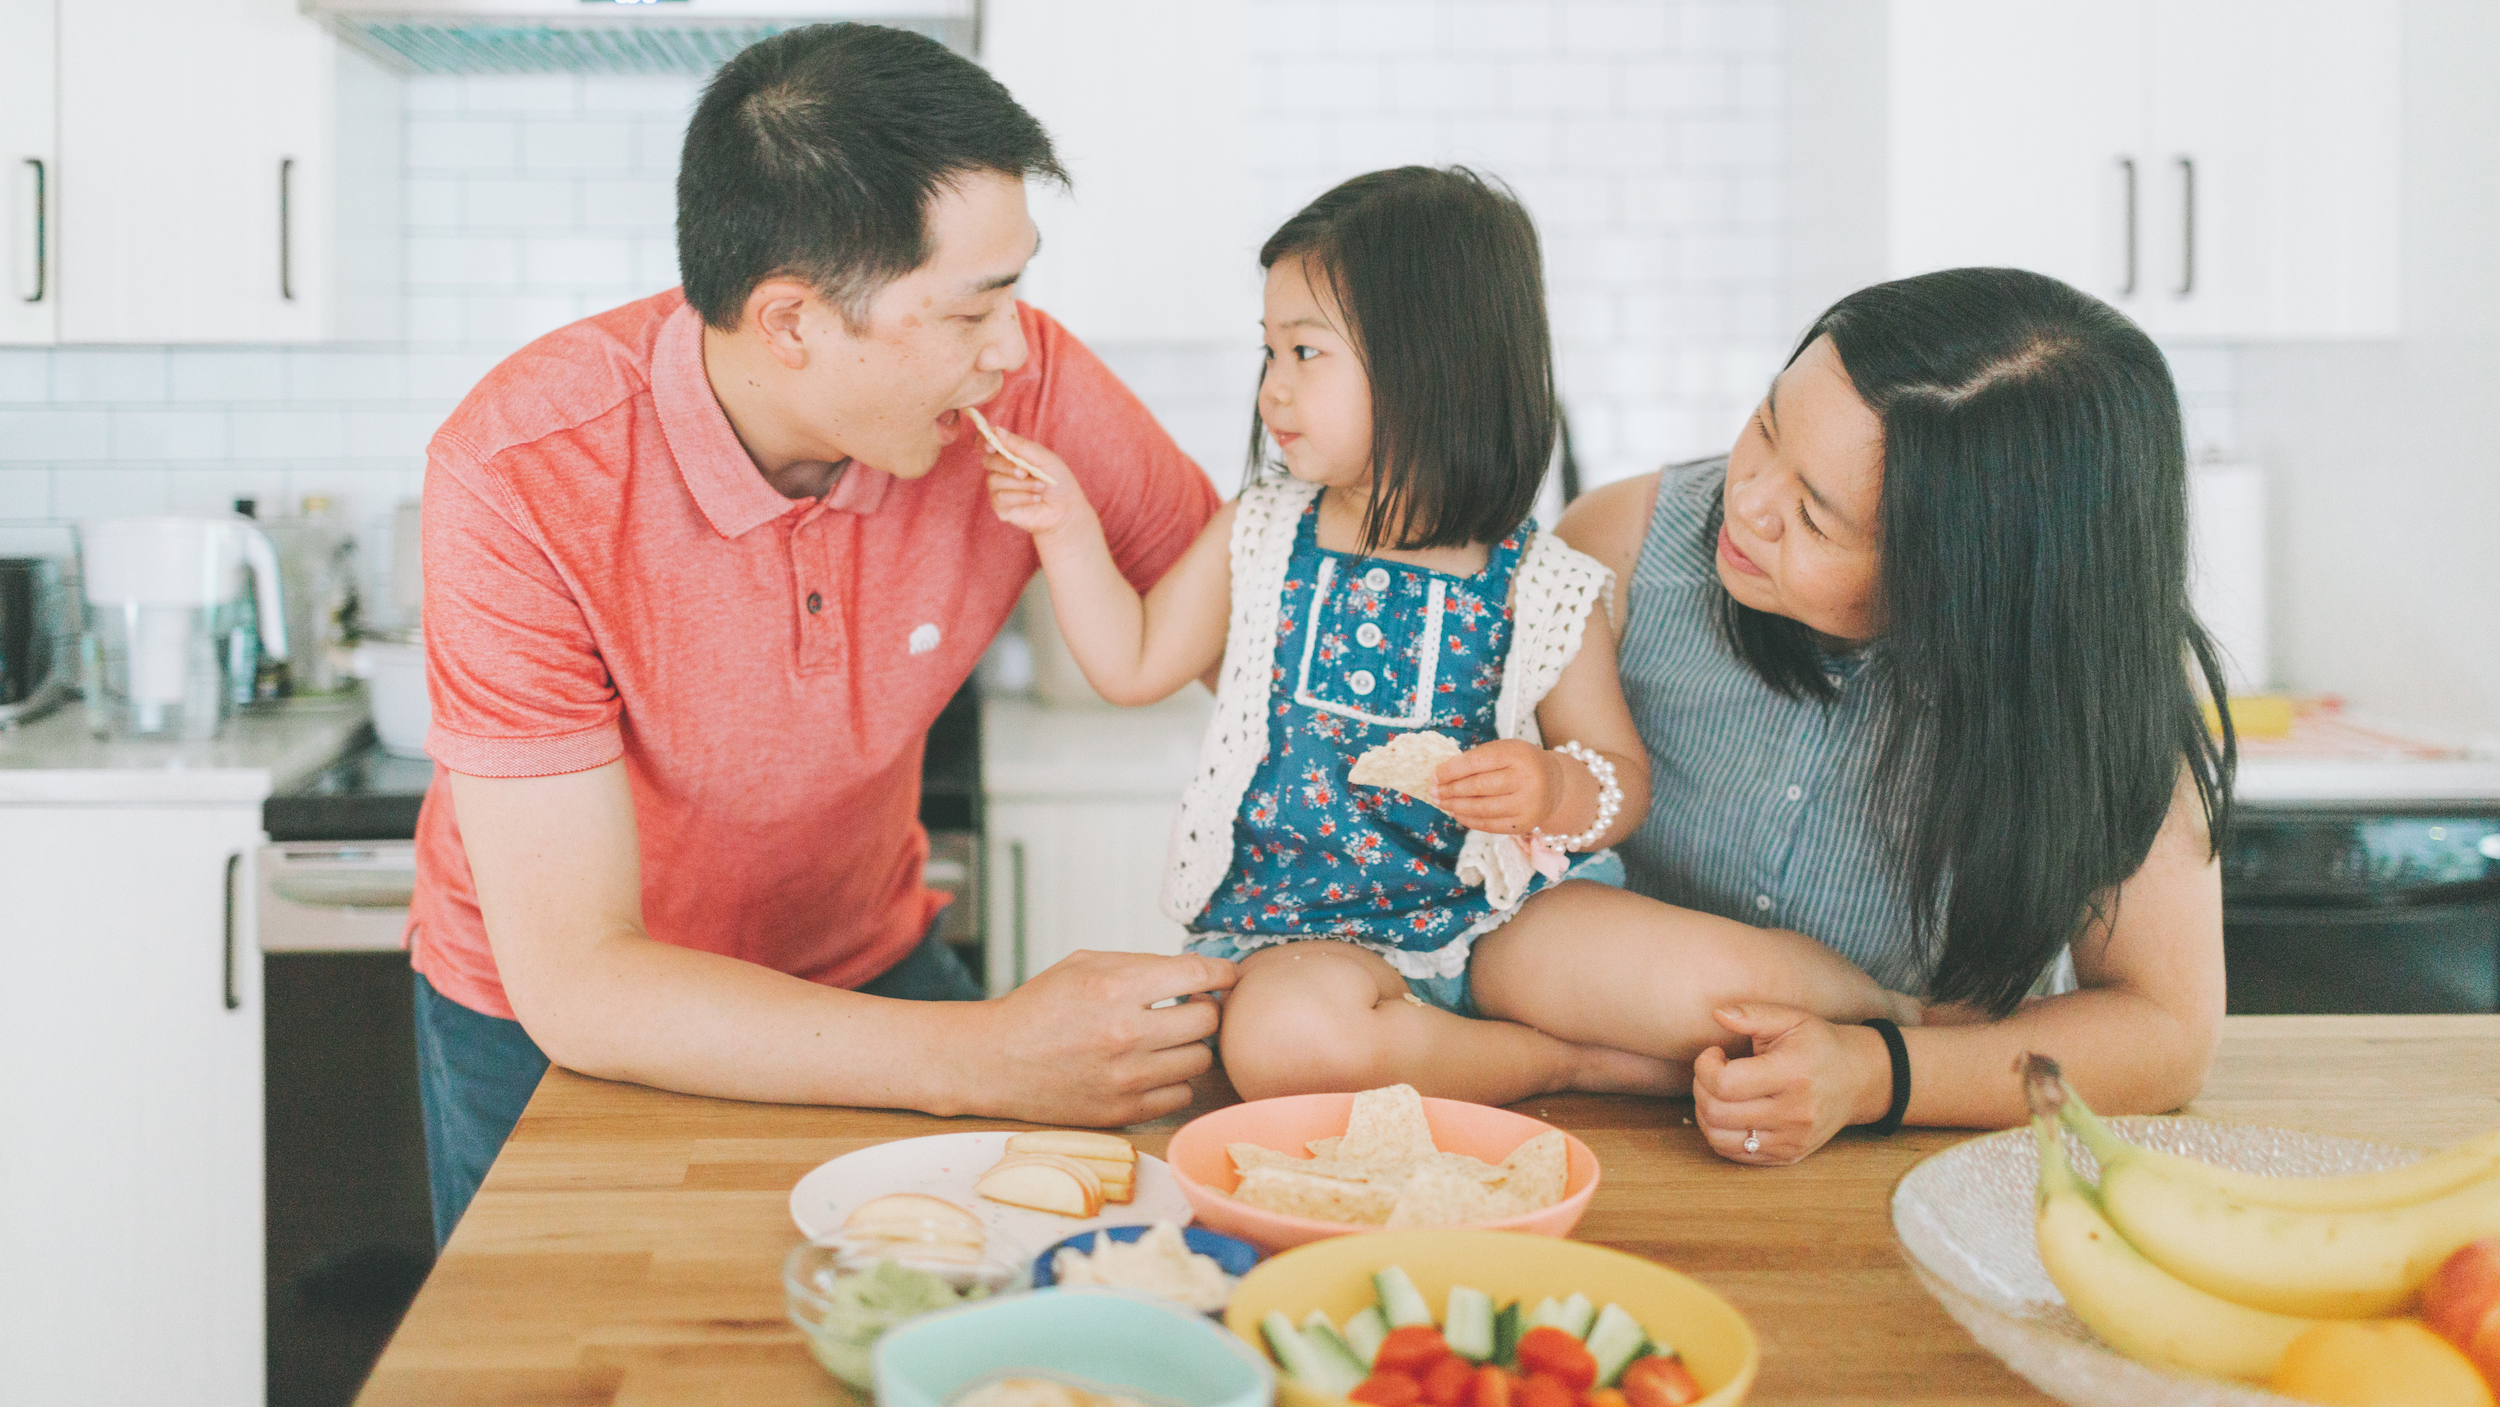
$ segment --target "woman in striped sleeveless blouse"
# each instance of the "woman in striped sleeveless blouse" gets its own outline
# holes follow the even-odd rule
[[[1812,935],[1889,986],[1938,1004],[1901,1039],[1762,1003],[1720,1011],[1743,1056],[1705,1050],[1693,1066],[1697,1121],[1723,1156],[1766,1165],[1798,1161],[1850,1124],[2010,1127],[2028,1116],[2011,1064],[2027,1050],[2054,1054],[2098,1109],[2169,1110],[2196,1094],[2213,1053],[2224,1003],[2220,881],[2214,839],[2227,824],[2233,740],[2208,735],[2195,685],[2223,695],[2214,651],[2186,603],[2185,455],[2177,398],[2161,354],[2139,329],[2106,305],[2042,275],[1967,268],[1877,285],[1842,300],[1813,325],[1726,457],[1607,486],[1574,504],[1560,533],[1613,569],[1623,686],[1653,765],[1649,820],[1621,847],[1633,890],[1685,908]]]

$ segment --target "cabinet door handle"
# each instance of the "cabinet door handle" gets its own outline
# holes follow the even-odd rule
[[[2124,185],[2123,218],[2124,278],[2118,293],[2123,297],[2131,297],[2137,292],[2139,259],[2138,226],[2138,193],[2137,164],[2132,157],[2120,156],[2117,163],[2123,173]]]
[[[1027,978],[1028,948],[1027,907],[1027,861],[1024,843],[1019,840],[1009,842],[1010,879],[1013,889],[1011,909],[1011,972],[1013,985],[1021,986]]]
[[[48,263],[48,201],[46,165],[40,158],[25,158],[25,164],[32,169],[34,185],[34,292],[22,299],[28,303],[42,303],[47,295]]]
[[[292,285],[291,210],[292,173],[295,162],[293,158],[282,158],[279,168],[279,281],[282,300],[293,301],[296,296]]]
[[[224,882],[223,965],[223,1001],[226,1011],[238,1010],[241,1005],[237,974],[237,883],[242,857],[240,853],[231,853],[226,863]]]
[[[2177,290],[2177,297],[2184,298],[2193,294],[2196,278],[2196,215],[2197,197],[2195,164],[2191,156],[2181,155],[2175,159],[2181,175],[2182,191],[2182,247],[2181,282]]]

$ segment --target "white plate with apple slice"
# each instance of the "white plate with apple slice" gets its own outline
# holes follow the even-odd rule
[[[1164,1161],[1143,1153],[1137,1154],[1133,1198],[1128,1204],[1104,1202],[1100,1214],[1089,1218],[1066,1216],[995,1202],[976,1193],[976,1183],[1005,1156],[1008,1130],[939,1135],[893,1141],[846,1154],[812,1169],[791,1191],[788,1208],[800,1232],[814,1240],[837,1232],[855,1207],[886,1194],[908,1192],[940,1198],[972,1213],[987,1228],[1030,1254],[1088,1228],[1166,1221],[1187,1226],[1194,1214]]]

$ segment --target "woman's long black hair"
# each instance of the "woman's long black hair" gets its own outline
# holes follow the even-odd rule
[[[2229,824],[2236,749],[2217,652],[2189,606],[2186,456],[2177,397],[2164,357],[2140,329],[2106,304],[2051,278],[2020,270],[1968,268],[1922,275],[1866,288],[1835,303],[1802,337],[1793,356],[1827,335],[1857,393],[1883,424],[1881,620],[1869,661],[1887,695],[1875,774],[1877,819],[1893,836],[1932,979],[1929,996],[2006,1014],[2148,856],[2186,766],[2217,847]],[[1767,683],[1794,697],[1829,697],[1814,635],[1797,622],[1730,602],[1725,616],[1732,645]],[[2217,741],[2187,671],[2192,662],[2226,721]]]

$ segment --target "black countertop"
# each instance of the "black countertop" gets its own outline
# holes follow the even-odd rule
[[[418,813],[436,770],[431,760],[402,758],[384,752],[368,730],[344,758],[295,789],[268,797],[263,804],[263,825],[273,842],[404,840],[414,837]],[[920,820],[931,831],[973,831],[979,829],[981,768],[978,695],[969,680],[935,720],[925,742]]]

